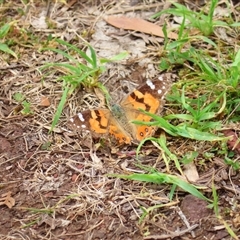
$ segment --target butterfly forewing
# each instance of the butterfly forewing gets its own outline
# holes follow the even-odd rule
[[[147,80],[146,84],[139,87],[126,97],[126,99],[121,102],[121,106],[125,109],[125,113],[128,119],[137,121],[148,122],[152,120],[152,118],[141,112],[140,109],[151,113],[156,114],[160,112],[164,104],[164,97],[168,90],[170,86],[170,82],[160,77],[159,79],[153,81]],[[135,123],[133,128],[135,133],[134,134],[136,139],[140,141],[145,138],[150,136],[155,132],[155,128],[149,126],[143,125],[135,125]]]
[[[98,134],[103,134],[107,133],[108,129],[109,119],[110,111],[107,109],[102,109],[96,110],[98,109],[94,110],[88,110],[84,111],[81,113],[79,113],[72,118],[71,117],[70,121],[72,125],[75,129],[80,130],[92,131]]]

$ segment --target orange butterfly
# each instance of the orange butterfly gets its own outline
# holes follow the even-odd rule
[[[132,120],[148,122],[153,119],[139,110],[141,109],[154,114],[159,113],[163,106],[164,102],[164,97],[170,87],[170,81],[161,76],[157,79],[152,81],[148,79],[145,84],[136,89],[131,93],[122,101],[118,104],[114,105],[111,110],[104,108],[86,110],[74,116],[70,121],[73,127],[79,130],[86,130],[95,133],[104,135],[109,134],[115,138],[120,144],[129,144],[134,141],[140,141],[147,137],[152,136],[155,131],[154,127],[143,125],[137,125],[132,123]]]

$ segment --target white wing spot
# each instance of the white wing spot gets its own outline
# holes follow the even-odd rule
[[[158,91],[159,96],[160,95],[162,94],[162,90],[160,88]]]
[[[80,119],[80,121],[84,122],[85,120],[82,114],[80,113],[77,114],[79,119]]]
[[[153,90],[155,89],[155,86],[152,81],[148,79],[146,82],[149,87]]]
[[[73,123],[74,121],[72,117],[69,121]]]
[[[86,128],[86,125],[81,125],[82,128]]]

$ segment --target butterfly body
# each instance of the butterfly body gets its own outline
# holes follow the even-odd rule
[[[160,78],[152,81],[148,79],[145,84],[136,89],[131,93],[122,101],[118,104],[114,104],[111,108],[111,110],[106,108],[92,109],[86,110],[74,116],[70,121],[74,128],[81,130],[86,130],[96,134],[105,135],[109,134],[117,140],[121,144],[129,144],[134,141],[140,141],[147,137],[152,136],[155,130],[153,127],[145,125],[137,125],[131,122],[134,121],[139,121],[148,122],[152,120],[152,118],[141,111],[142,110],[155,114],[160,112],[160,111],[163,106],[163,99],[169,88],[170,84],[166,79],[160,77]]]

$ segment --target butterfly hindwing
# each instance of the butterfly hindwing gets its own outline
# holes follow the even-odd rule
[[[104,135],[108,133],[114,137],[120,144],[125,143],[129,144],[130,143],[132,139],[130,135],[124,131],[124,130],[114,118],[111,113],[110,110],[106,109],[95,109],[93,110],[88,110],[84,111],[81,113],[79,113],[72,118],[71,117],[70,121],[72,125],[76,130],[85,131],[89,131],[95,134],[97,134]]]

